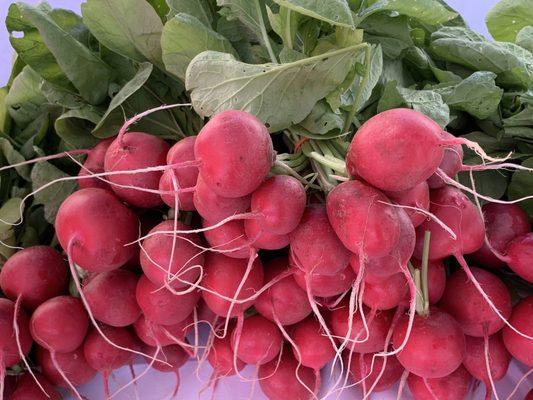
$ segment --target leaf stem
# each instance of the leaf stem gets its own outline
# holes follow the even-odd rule
[[[260,4],[259,0],[255,0],[256,7],[258,14],[260,18],[260,28],[263,41],[266,47],[272,62],[276,64],[278,63],[277,59],[274,53],[271,45],[270,38],[267,33],[265,24],[263,11]]]
[[[366,43],[362,43],[365,47],[365,55],[364,60],[365,72],[362,78],[361,83],[359,90],[355,99],[352,107],[346,119],[343,129],[343,133],[348,132],[350,127],[359,107],[364,88],[366,85],[370,75],[371,47]]]
[[[431,231],[425,231],[424,236],[424,241],[422,257],[421,268],[421,280],[423,294],[424,304],[423,315],[428,315],[429,311],[429,299],[428,276],[429,249],[430,245]]]

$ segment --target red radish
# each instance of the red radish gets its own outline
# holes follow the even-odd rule
[[[106,153],[104,166],[107,173],[122,171],[130,171],[165,165],[169,146],[163,139],[146,133],[138,132],[129,132],[118,136],[111,144]],[[120,185],[133,186],[127,188],[111,184],[112,188],[119,198],[134,206],[146,208],[154,207],[162,204],[162,200],[158,193],[151,193],[137,188],[157,191],[162,173],[161,171],[145,171],[133,173],[115,174],[108,175],[107,179],[112,183]]]
[[[223,252],[225,256],[233,258],[247,258],[250,256],[251,246],[251,242],[246,235],[243,220],[231,220],[216,228],[204,231],[204,236],[206,240],[215,252]],[[203,225],[204,229],[214,225],[218,222],[211,222],[204,220]]]
[[[388,277],[384,278],[367,273],[364,279],[364,290],[362,295],[362,299],[365,305],[372,309],[383,310],[393,309],[401,303],[408,291],[408,287],[404,273],[398,273]]]
[[[55,362],[73,386],[77,386],[82,385],[90,381],[97,373],[87,362],[83,350],[83,346],[71,352],[65,353],[58,353],[54,354]],[[68,389],[70,386],[64,379],[61,373],[56,367],[51,353],[43,347],[37,347],[36,358],[43,374],[52,384]]]
[[[365,329],[362,318],[359,311],[353,315],[353,320],[347,348],[354,352],[363,353],[372,353],[383,350],[385,345],[387,333],[391,324],[393,314],[389,311],[370,310],[364,306],[363,310],[368,328],[368,335]],[[333,332],[341,341],[347,337],[349,329],[349,307],[345,304],[331,311],[331,327]]]
[[[303,289],[299,287],[292,275],[289,275],[271,286],[257,298],[254,305],[257,311],[264,317],[271,321],[285,325],[291,325],[303,320],[311,313],[311,307],[308,301],[307,294]],[[289,264],[286,257],[280,257],[265,263],[265,283],[270,281],[281,274],[286,272]]]
[[[231,345],[233,333],[233,326],[224,337],[215,337],[209,350],[207,357],[207,359],[213,369],[213,375],[211,379],[217,379],[218,377],[235,375],[237,372],[234,365],[234,352]],[[238,371],[240,371],[247,365],[237,358],[236,363]]]
[[[372,353],[362,354],[353,353],[351,362],[349,362],[350,370],[350,374],[353,380],[363,387],[365,392],[373,387],[372,392],[380,392],[390,389],[400,378],[405,369],[402,366],[394,355],[384,357],[380,356],[376,356]]]
[[[160,325],[147,320],[142,314],[141,316],[134,324],[134,329],[138,337],[142,342],[151,347],[166,346],[183,343],[185,342],[185,336],[191,328],[193,321],[192,316],[190,316],[184,320],[173,325]]]
[[[14,303],[8,299],[0,298],[0,380],[4,379],[5,368],[11,367],[21,361],[21,355],[19,351],[13,327],[15,307]],[[28,354],[33,342],[30,332],[29,325],[29,319],[27,315],[23,310],[19,310],[17,316],[17,323],[19,331],[19,338],[23,356]]]
[[[135,273],[126,270],[121,269],[98,274],[89,281],[83,289],[87,301],[90,309],[95,319],[108,325],[118,327],[128,326],[135,322],[139,317],[141,312],[136,300],[136,291],[137,283],[139,279]]]
[[[233,333],[231,345],[233,350],[238,358],[248,364],[254,364],[261,365],[267,363],[276,358],[280,351],[283,343],[283,338],[278,328],[274,323],[259,315],[255,315],[244,319],[241,330],[236,329]]]
[[[514,331],[508,326],[503,327],[503,340],[506,347],[513,357],[530,367],[533,367],[533,341],[520,335]],[[531,317],[533,314],[533,296],[528,296],[520,301],[514,308],[509,323],[519,331],[529,336],[533,336],[533,320]]]
[[[259,383],[263,392],[269,400],[284,400],[288,399],[295,400],[307,400],[312,398],[313,394],[318,392],[315,381],[315,375],[312,369],[300,365],[289,350],[284,350],[280,360],[275,359],[259,367],[258,377]]]
[[[45,377],[38,373],[34,373],[38,380],[40,385],[45,389],[45,394],[37,384],[34,379],[29,373],[24,373],[18,380],[16,388],[12,395],[9,398],[9,400],[61,400],[62,396],[58,393],[54,387]]]
[[[454,178],[461,170],[464,153],[461,144],[455,144],[451,145],[447,145],[444,149],[443,158],[438,168],[449,177]],[[445,186],[445,182],[435,173],[426,181],[431,189],[437,189]],[[446,140],[452,140],[456,138],[453,135],[445,131],[442,131],[442,137]]]
[[[325,207],[319,204],[311,204],[306,209],[298,227],[290,234],[290,248],[292,257],[298,268],[308,273],[324,275],[335,275],[339,272],[344,270],[349,263],[350,253],[342,244],[329,222]]]
[[[312,273],[308,274],[309,288],[313,297],[330,297],[340,295],[349,290],[355,280],[356,276],[350,265],[348,265],[344,270],[334,275],[321,275]],[[306,283],[306,273],[299,269],[296,269],[293,276],[296,282],[302,289],[307,290]]]
[[[163,325],[173,325],[185,320],[192,312],[198,302],[200,295],[199,290],[194,290],[188,293],[182,294],[175,294],[168,290],[152,283],[144,274],[137,283],[136,294],[137,301],[146,319],[152,322]]]
[[[413,209],[416,208],[428,211],[430,206],[430,195],[428,185],[425,181],[420,183],[412,188],[403,191],[395,192],[386,192],[385,194],[396,203],[403,206],[411,207],[411,209],[407,208],[404,209],[411,221],[414,227],[416,227],[422,223],[427,217],[424,213]]]
[[[530,226],[527,215],[524,211],[514,204],[508,204],[488,203],[482,207],[485,223],[486,237],[492,248],[501,255],[506,253],[507,246],[510,241],[519,236],[527,234],[530,230]],[[475,262],[484,267],[496,268],[505,267],[505,261],[496,256],[485,242],[482,248],[470,256]]]
[[[33,339],[40,345],[53,352],[64,353],[72,352],[81,346],[86,336],[89,324],[89,319],[82,302],[77,298],[69,296],[59,296],[48,300],[40,305],[34,312],[30,321],[30,329]]]
[[[455,318],[459,323],[465,334],[471,336],[482,337],[485,335],[492,335],[504,327],[505,323],[494,311],[492,307],[488,304],[463,270],[458,270],[448,278],[445,291],[441,301],[441,307]],[[482,288],[506,320],[510,317],[512,308],[511,303],[511,298],[508,290],[504,283],[496,276],[489,272],[478,268],[471,267],[471,272]]]
[[[198,166],[191,166],[165,170],[163,173],[159,182],[159,191],[175,191],[173,176],[175,177],[177,183],[177,187],[181,189],[186,188],[193,188],[196,184],[198,176]],[[195,161],[194,151],[194,147],[196,136],[190,136],[182,139],[173,145],[168,152],[166,158],[166,163],[169,165],[179,164],[188,161]],[[193,199],[193,191],[188,192],[181,192],[177,195],[179,202],[179,210],[191,211],[195,210]],[[174,208],[176,199],[174,194],[161,194],[161,198],[169,207]]]
[[[410,374],[408,378],[408,386],[415,400],[465,400],[470,390],[472,378],[468,372],[463,366],[459,366],[456,370],[446,376],[438,378],[432,378],[428,379],[420,377],[414,374]]]
[[[217,195],[203,180],[201,176],[198,176],[196,187],[193,197],[194,205],[196,210],[203,218],[212,222],[217,222],[236,214],[241,214],[246,212],[250,206],[251,200],[251,196],[246,196],[235,198],[227,198]]]
[[[302,184],[296,179],[290,176],[284,175],[279,175],[269,178],[264,182],[252,193],[251,200],[251,212],[261,214],[260,224],[263,230],[270,233],[279,235],[291,233],[297,226],[304,212],[306,204],[306,193]]]
[[[104,172],[104,167],[105,155],[110,145],[113,141],[113,137],[99,141],[93,148],[88,151],[87,157],[83,165],[78,174],[79,177],[83,177]],[[103,180],[96,178],[82,178],[78,180],[78,185],[80,189],[89,188],[100,188],[108,190],[112,190],[109,184]]]
[[[135,255],[135,248],[126,244],[136,240],[139,233],[139,224],[137,216],[111,193],[103,189],[92,188],[88,189],[82,189],[72,194],[64,200],[59,209],[55,223],[56,234],[61,245],[67,252],[70,259],[85,270],[92,272],[103,272],[115,269],[123,265]]]
[[[287,234],[276,234],[264,231],[262,228],[262,220],[258,219],[246,219],[244,222],[245,231],[248,238],[256,249],[273,250],[278,250],[288,246],[290,242],[290,236]]]
[[[444,264],[442,260],[430,260],[428,263],[428,286],[429,304],[433,305],[439,302],[443,295],[445,290],[447,280],[446,276],[446,272]],[[412,264],[416,269],[421,269],[421,261],[416,259],[412,259]]]
[[[515,273],[527,281],[533,284],[533,269],[532,265],[533,255],[533,233],[529,233],[518,237],[511,241],[507,247],[507,255],[506,257],[508,265]]]
[[[261,183],[268,173],[275,158],[272,141],[265,125],[254,116],[244,111],[228,110],[217,114],[202,128],[197,137],[194,150],[196,158],[199,162],[200,175],[207,185],[218,195],[229,198],[236,198],[245,196],[253,192]]]
[[[196,233],[179,234],[167,233],[176,230],[186,230],[191,228],[178,221],[168,220],[160,223],[149,232],[148,237],[143,240],[140,261],[143,271],[147,278],[156,285],[161,287],[170,285],[174,289],[186,288],[197,280],[201,273],[201,269],[204,263],[204,257],[201,250],[194,245],[200,245],[200,238]]]
[[[13,375],[8,375],[5,377],[4,384],[4,388],[3,395],[5,399],[11,399],[11,397],[16,388],[18,377]]]
[[[316,371],[320,371],[328,362],[332,361],[335,355],[335,351],[330,340],[326,337],[324,332],[318,321],[311,317],[309,317],[295,325],[292,330],[291,335],[293,341],[296,347],[292,348],[295,358],[301,362],[303,366],[308,367]]]
[[[370,186],[360,181],[348,181],[337,185],[327,196],[327,212],[330,223],[340,240],[349,250],[362,256],[373,258],[387,256],[397,245],[400,234],[400,224],[398,214],[398,210],[391,206],[386,204],[390,202],[382,193]]]
[[[460,366],[464,358],[465,352],[465,338],[460,325],[448,314],[435,307],[430,307],[429,316],[415,315],[413,326],[405,346],[396,356],[405,369],[412,373],[425,378],[441,378],[447,376]],[[393,333],[393,344],[396,349],[404,342],[408,327],[408,318],[404,315],[400,319]]]
[[[68,266],[63,258],[57,251],[50,247],[46,246],[33,246],[20,251],[11,256],[5,263],[0,270],[0,287],[5,295],[15,301],[20,295],[22,304],[26,308],[32,310],[48,299],[59,295],[65,292],[68,286],[69,278]]]
[[[202,285],[206,290],[202,290],[202,297],[209,308],[216,314],[223,317],[234,317],[240,315],[255,302],[251,300],[241,303],[234,303],[231,309],[232,303],[228,300],[221,297],[221,295],[238,300],[244,300],[254,295],[263,285],[263,267],[259,259],[255,259],[249,274],[244,283],[240,292],[236,295],[239,286],[247,270],[247,260],[229,258],[219,254],[213,253],[209,253],[206,257],[204,268],[204,277],[202,281]]]
[[[152,358],[145,357],[147,363],[151,364],[151,368],[166,373],[174,373],[176,377],[176,384],[173,392],[172,397],[176,396],[179,388],[180,380],[179,370],[188,360],[189,356],[180,345],[169,345],[160,349],[154,348],[149,348],[148,346],[144,346],[144,352],[150,355]],[[153,361],[154,357],[157,361]]]
[[[486,399],[492,399],[492,389],[494,382],[503,378],[506,374],[511,360],[511,356],[505,347],[500,332],[488,337],[482,338],[466,336],[466,355],[463,364],[470,374],[485,384],[486,388]]]

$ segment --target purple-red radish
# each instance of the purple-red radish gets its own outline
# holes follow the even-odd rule
[[[427,217],[425,214],[414,209],[415,208],[428,211],[430,206],[430,195],[428,185],[425,181],[420,183],[412,188],[403,191],[395,192],[386,192],[385,194],[396,203],[402,206],[412,207],[410,208],[404,208],[414,227],[416,227],[422,223]]]
[[[415,400],[465,400],[470,390],[471,386],[472,377],[463,366],[459,366],[456,370],[446,376],[438,378],[424,378],[411,373],[408,378],[408,385],[412,395]]]
[[[320,204],[311,204],[306,209],[298,227],[290,234],[290,249],[293,260],[298,268],[308,273],[324,275],[335,275],[346,268],[349,262],[351,254],[344,246],[335,233],[328,219],[325,207]]]
[[[133,325],[135,332],[140,340],[147,345],[151,347],[163,346],[167,346],[175,344],[185,343],[185,337],[192,327],[193,321],[192,315],[184,320],[173,325],[160,325],[150,321],[145,318],[142,314],[137,321]]]
[[[330,297],[340,295],[349,290],[355,280],[356,275],[349,264],[345,269],[335,275],[322,275],[314,273],[308,273],[309,288],[313,297]],[[306,273],[296,267],[293,275],[296,282],[303,290],[308,290],[306,283]]]
[[[30,329],[33,339],[41,346],[52,352],[61,353],[67,353],[75,350],[82,345],[88,330],[89,323],[89,319],[82,302],[77,298],[69,296],[59,296],[48,300],[40,305],[34,312],[30,321]]]
[[[309,317],[304,320],[291,327],[291,336],[296,346],[292,349],[296,359],[301,362],[303,366],[308,367],[316,371],[320,371],[328,362],[332,361],[335,355],[335,351],[330,340],[326,336],[321,326],[317,320],[312,317]]]
[[[445,174],[451,178],[454,178],[461,170],[464,153],[461,144],[454,144],[445,146],[442,160],[438,168]],[[427,182],[430,189],[437,189],[445,186],[445,182],[440,178],[436,172],[430,177],[428,178]],[[442,135],[445,140],[450,140],[455,138],[453,135],[445,131],[442,131]]]
[[[166,165],[166,156],[170,147],[164,140],[156,136],[140,132],[129,132],[118,136],[111,144],[106,152],[104,165],[106,174],[121,171],[131,171]],[[112,188],[119,198],[136,207],[149,208],[157,206],[163,203],[159,194],[136,189],[136,188],[147,189],[157,191],[162,173],[161,171],[145,171],[132,173],[111,174],[106,177],[112,183],[120,185],[133,186],[127,188],[111,184]]]
[[[512,356],[529,367],[533,367],[533,340],[523,337],[513,330],[508,326],[504,326],[502,335],[505,346]],[[529,336],[533,336],[533,320],[531,317],[533,314],[533,296],[528,296],[520,301],[513,309],[509,323],[518,330]]]
[[[430,260],[428,263],[428,272],[427,278],[429,302],[430,305],[433,305],[439,302],[443,295],[445,290],[447,280],[445,267],[442,260]],[[418,269],[421,269],[421,261],[413,258],[411,261],[413,266]]]
[[[502,260],[501,255],[505,255],[509,242],[519,236],[527,234],[530,230],[530,226],[527,215],[521,208],[514,204],[509,204],[487,203],[482,208],[485,224],[486,236],[490,246],[485,242],[482,248],[470,256],[475,262],[484,267],[497,268],[504,267],[506,263]],[[493,250],[500,254],[500,258],[494,254]]]
[[[268,250],[278,250],[287,247],[290,242],[290,236],[287,234],[276,234],[264,231],[262,228],[262,219],[246,219],[244,222],[245,231],[249,241],[251,241],[254,248]]]
[[[19,331],[19,341],[22,352],[21,356],[15,335],[13,324],[14,320],[15,304],[10,300],[0,297],[0,380],[4,380],[5,369],[14,365],[21,361],[21,357],[28,354],[32,345],[33,340],[30,334],[29,323],[29,319],[27,315],[23,310],[19,310],[17,316],[17,323]]]
[[[33,246],[22,250],[16,253],[9,258],[2,267],[0,271],[0,287],[3,293],[9,298],[15,301],[20,296],[22,305],[28,309],[33,310],[45,301],[51,298],[64,293],[68,287],[69,278],[68,265],[60,254],[52,248],[47,246]]]
[[[91,272],[104,272],[119,268],[135,255],[135,246],[125,246],[136,240],[139,233],[139,222],[137,216],[111,193],[103,189],[90,188],[80,190],[72,194],[64,200],[58,211],[55,223],[56,234],[61,245],[72,261],[84,269]]]
[[[408,286],[404,273],[398,273],[385,278],[371,274],[367,272],[363,280],[364,290],[362,296],[363,303],[371,309],[382,310],[389,310],[394,308],[400,304],[408,292]]]
[[[195,188],[198,177],[198,166],[189,166],[165,170],[162,175],[159,182],[159,191],[175,191],[174,178],[178,189]],[[182,139],[173,145],[168,152],[166,158],[167,165],[173,165],[195,160],[194,151],[194,147],[196,136],[190,136]],[[161,199],[170,207],[174,209],[177,195],[180,210],[191,211],[195,210],[193,199],[193,191],[188,192],[180,192],[177,194],[161,194]]]
[[[189,356],[180,345],[169,345],[159,349],[153,347],[143,346],[143,351],[152,357],[152,358],[145,357],[147,363],[149,363],[155,370],[166,373],[174,373],[176,377],[176,383],[171,397],[176,397],[180,383],[179,369],[186,363],[189,358]],[[153,361],[154,357],[156,361]]]
[[[506,257],[508,265],[515,273],[527,281],[533,284],[533,269],[532,265],[533,257],[533,233],[530,233],[516,238],[509,243],[507,247],[507,255]]]
[[[400,378],[405,369],[402,366],[394,355],[385,357],[377,356],[371,353],[364,354],[352,353],[351,363],[345,362],[345,365],[350,365],[350,375],[354,381],[364,388],[365,391],[373,387],[372,392],[380,392],[390,389]]]
[[[157,324],[166,325],[173,325],[185,320],[192,312],[199,300],[201,294],[196,289],[184,294],[175,294],[168,290],[152,283],[144,274],[138,281],[136,292],[136,296],[137,302],[146,319]]]
[[[137,303],[136,296],[136,291],[137,283],[139,279],[137,275],[132,272],[122,269],[100,273],[95,276],[84,286],[83,290],[90,309],[95,319],[108,325],[118,327],[124,327],[132,324],[139,318],[141,311]]]
[[[90,381],[97,373],[86,361],[82,346],[74,351],[66,353],[58,353],[54,354],[55,359],[55,363],[61,370],[61,372],[55,367],[52,355],[49,351],[42,347],[38,347],[36,353],[36,359],[38,364],[41,368],[43,375],[53,384],[67,389],[71,386],[66,382],[62,376],[63,373],[73,386],[77,386],[82,385]]]
[[[202,128],[197,137],[194,150],[196,159],[199,163],[199,169],[202,179],[217,195],[229,198],[236,198],[245,196],[252,193],[266,177],[272,165],[275,158],[272,141],[265,125],[254,116],[244,111],[228,110],[217,114]]]
[[[216,379],[220,377],[235,375],[237,372],[234,365],[234,352],[232,348],[232,339],[234,326],[230,326],[227,334],[223,337],[215,337],[210,348],[207,357],[209,363],[213,369],[213,375],[211,379]],[[240,371],[246,366],[245,362],[238,359],[236,360],[237,370]]]
[[[159,287],[169,286],[175,289],[179,289],[186,288],[197,280],[200,275],[204,262],[204,257],[201,249],[194,245],[200,245],[201,241],[197,233],[177,234],[170,233],[176,230],[184,231],[191,228],[178,221],[168,220],[162,222],[152,229],[142,243],[140,262],[144,273],[149,280]]]
[[[95,174],[99,174],[105,171],[104,167],[105,155],[114,138],[108,138],[101,141],[88,151],[86,159],[78,174],[79,177],[83,177]],[[104,181],[104,180],[92,177],[94,178],[84,178],[78,179],[78,185],[80,189],[89,188],[100,188],[108,190],[111,190],[110,184]]]
[[[214,252],[220,252],[228,257],[235,258],[241,258],[246,259],[250,256],[251,246],[251,241],[247,238],[243,220],[231,220],[216,228],[207,230],[204,232],[204,236]],[[204,219],[202,227],[207,228],[216,224],[218,222],[210,222]]]
[[[231,345],[236,357],[247,364],[262,365],[274,360],[279,353],[283,343],[283,338],[281,333],[276,324],[259,315],[255,315],[244,319],[242,324],[242,328],[237,327],[233,333]]]
[[[289,275],[275,283],[260,295],[256,300],[254,306],[261,315],[269,320],[282,325],[291,325],[303,320],[311,313],[311,307],[308,301],[307,294],[296,282],[293,276]],[[264,264],[265,274],[265,283],[269,282],[276,277],[287,271],[289,264],[287,257],[279,257]]]
[[[460,325],[466,335],[478,337],[482,337],[486,335],[492,335],[504,327],[505,323],[494,311],[470,280],[463,270],[458,270],[447,279],[445,291],[440,304],[441,308],[451,314]],[[509,319],[512,309],[510,293],[504,283],[495,275],[482,269],[474,267],[470,267],[472,274],[479,283],[484,291],[506,320]]]
[[[30,373],[25,373],[18,379],[16,388],[8,400],[61,400],[62,397],[52,384],[45,377],[38,373],[34,373],[41,387],[39,387]],[[40,388],[42,387],[45,392]]]

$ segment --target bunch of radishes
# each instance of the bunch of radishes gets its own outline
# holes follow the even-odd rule
[[[188,137],[170,146],[166,141],[145,133],[121,131],[116,138],[103,141],[90,151],[78,177],[80,189],[62,202],[54,227],[64,255],[49,247],[39,246],[20,250],[5,263],[0,273],[0,286],[7,299],[0,299],[0,373],[25,370],[15,383],[0,389],[12,400],[60,398],[53,385],[64,387],[81,400],[76,387],[103,373],[106,399],[136,381],[138,377],[111,394],[107,384],[109,373],[142,357],[156,370],[175,373],[190,357],[208,361],[213,368],[212,383],[224,376],[239,374],[247,363],[258,366],[256,378],[266,396],[272,400],[321,398],[353,385],[360,386],[365,397],[406,381],[415,399],[465,399],[474,378],[485,383],[489,399],[495,382],[505,375],[512,356],[533,368],[533,296],[529,296],[512,305],[510,292],[497,275],[479,267],[498,268],[507,265],[526,281],[533,282],[533,236],[527,216],[517,205],[488,203],[481,210],[460,190],[465,188],[453,179],[462,166],[462,143],[493,163],[475,143],[451,136],[420,112],[397,108],[377,115],[360,127],[351,143],[346,162],[352,179],[341,183],[323,197],[307,190],[297,178],[284,175],[268,176],[277,156],[267,129],[258,119],[243,111],[225,111],[213,117],[195,137]],[[320,371],[328,365],[333,368],[329,390],[321,390]],[[198,343],[199,325],[210,330],[208,342]],[[478,267],[469,266],[463,256],[468,254]],[[455,257],[461,268],[456,268],[448,257]]]

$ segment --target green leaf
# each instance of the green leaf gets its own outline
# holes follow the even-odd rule
[[[14,149],[12,145],[8,140],[4,138],[0,138],[0,149],[2,153],[7,161],[9,165],[14,164],[20,163],[25,161],[25,159],[19,152]],[[24,165],[15,168],[18,174],[28,181],[30,180],[30,170],[28,165]]]
[[[164,21],[165,21],[168,14],[169,14],[170,10],[169,6],[165,0],[147,0],[152,6],[163,22]]]
[[[294,49],[296,42],[298,27],[302,19],[302,15],[286,7],[281,6],[278,14],[273,13],[269,7],[267,10],[268,18],[273,29],[282,39],[285,46],[290,49]]]
[[[151,5],[144,0],[87,0],[81,7],[84,22],[92,33],[103,45],[117,53],[140,62],[149,61],[158,66],[162,66],[162,54],[160,42],[163,25],[161,20]]]
[[[533,174],[527,171],[516,171],[513,175],[510,183],[508,189],[508,197],[512,200],[518,199],[523,197],[530,196],[533,191]],[[533,200],[527,200],[519,204],[528,214],[530,218],[533,218]],[[526,167],[533,168],[533,157],[524,161],[522,165]]]
[[[332,131],[333,134],[337,134],[341,133],[344,123],[344,119],[341,114],[334,113],[327,103],[324,101],[319,101],[313,108],[311,112],[299,125],[310,132],[317,135],[324,135]]]
[[[279,55],[280,62],[283,63],[289,63],[304,59],[306,58],[306,55],[295,50],[290,49],[284,46]]]
[[[272,132],[286,128],[303,120],[311,111],[316,103],[336,88],[344,79],[352,67],[355,56],[361,52],[363,46],[359,45],[308,58],[291,63],[278,65],[272,64],[252,65],[239,62],[232,55],[212,51],[204,52],[194,58],[187,69],[186,86],[191,92],[191,99],[195,110],[201,116],[210,116],[224,110],[233,109],[242,109],[254,114],[266,124]]]
[[[533,26],[527,26],[518,32],[518,34],[516,38],[516,44],[528,50],[533,53]]]
[[[56,85],[47,81],[42,81],[40,88],[42,93],[46,98],[47,102],[50,104],[71,109],[75,109],[80,108],[88,104],[79,94],[78,94]]]
[[[98,141],[91,133],[91,132],[94,127],[101,119],[101,114],[94,109],[94,107],[86,106],[86,107],[67,111],[56,119],[54,125],[56,133],[70,148],[77,149],[85,149],[93,147]]]
[[[40,86],[42,78],[27,65],[18,76],[14,80],[5,101],[7,107],[10,115],[16,123],[22,127],[26,126],[40,114],[46,99],[40,91]]]
[[[533,6],[530,0],[500,0],[489,12],[486,16],[485,20],[489,31],[494,38],[499,41],[503,41],[514,42],[519,31],[523,28],[527,26],[533,25]]]
[[[20,211],[21,198],[10,198],[4,203],[0,209],[0,254],[6,259],[10,257],[15,251],[15,249],[4,245],[4,243],[10,246],[16,246],[15,232],[13,224],[19,221],[21,210]]]
[[[508,176],[500,171],[490,170],[482,171],[474,172],[473,174],[475,186],[475,190],[482,195],[498,199],[502,198],[506,191],[508,183]],[[458,174],[459,182],[468,187],[472,188],[471,178],[469,172],[461,172]],[[473,196],[468,194],[470,198]],[[481,204],[485,201],[481,200]]]
[[[498,74],[498,83],[504,86],[516,86],[529,87],[533,82],[533,55],[523,48],[512,43],[494,42],[489,41],[482,36],[468,29],[459,27],[444,27],[432,34],[430,47],[433,53],[440,58],[469,68],[473,70],[490,71]]]
[[[408,18],[404,16],[398,16],[392,17],[385,14],[378,13],[367,18],[359,25],[365,32],[364,39],[373,44],[377,44],[381,45],[384,54],[392,59],[400,57],[402,52],[413,45],[411,37]]]
[[[0,90],[0,132],[8,135],[11,127],[11,117],[9,113],[8,107],[6,103],[6,99],[8,94],[8,90],[7,87],[2,87]]]
[[[354,23],[352,13],[346,0],[332,0],[328,1],[318,0],[275,0],[273,1],[281,6],[286,7],[296,12],[328,23],[334,25],[344,26],[354,28]]]
[[[45,218],[49,223],[53,224],[59,208],[61,204],[69,195],[75,191],[77,186],[76,181],[72,180],[66,180],[51,185],[45,189],[41,190],[34,195],[34,203],[43,205]],[[32,188],[34,191],[55,180],[70,176],[53,165],[47,162],[36,163],[31,172]]]
[[[178,14],[165,24],[161,40],[161,44],[163,52],[163,59],[166,70],[184,81],[187,67],[192,59],[198,54],[204,51],[209,50],[218,51],[237,55],[230,42],[224,37],[206,26],[193,16],[185,14]]]
[[[361,20],[369,16],[378,12],[395,12],[402,15],[408,16],[430,25],[435,25],[442,24],[457,17],[457,13],[451,11],[436,0],[378,0],[368,7],[362,10],[358,15]]]
[[[166,18],[169,20],[177,14],[179,13],[183,13],[191,15],[195,17],[202,22],[205,26],[211,27],[214,19],[213,15],[213,11],[210,5],[208,0],[166,0],[169,7],[169,12]]]
[[[56,23],[52,18],[40,9],[19,2],[16,6],[24,19],[38,30],[40,37],[62,72],[79,92],[82,97],[92,104],[97,104],[103,101],[107,94],[107,90],[111,77],[111,72],[106,65],[87,48]],[[30,38],[18,38],[11,35],[11,41],[19,48],[23,45],[30,46],[32,36],[36,35],[36,31],[30,31]],[[26,52],[19,53],[24,60]],[[29,65],[33,64],[25,60]]]
[[[224,8],[219,12],[229,20],[239,20],[250,33],[254,35],[255,38],[263,44],[266,45],[267,37],[266,33],[268,32],[269,28],[266,24],[261,5],[259,0],[217,0],[217,5]]]

